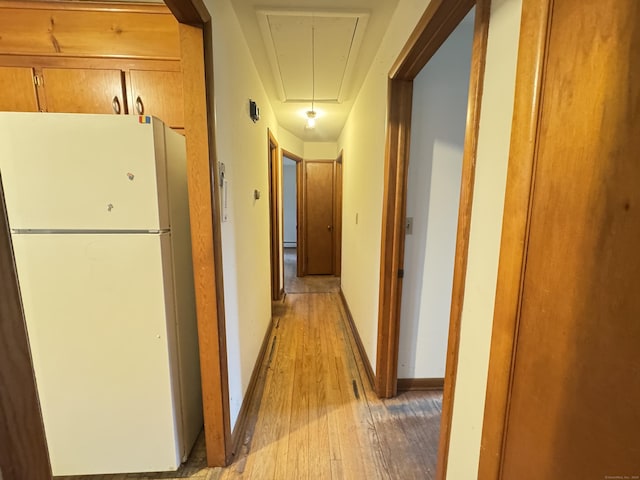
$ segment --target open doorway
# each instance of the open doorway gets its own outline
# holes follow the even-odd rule
[[[387,398],[396,395],[398,384],[398,372],[404,268],[405,242],[407,223],[407,187],[409,175],[409,153],[411,145],[413,93],[415,79],[475,5],[475,11],[465,126],[460,182],[459,204],[457,212],[454,259],[450,303],[439,445],[437,451],[437,479],[446,478],[460,335],[460,323],[464,293],[470,229],[477,146],[491,0],[479,0],[449,4],[445,2],[431,2],[391,70],[389,76],[389,102],[386,145],[381,252],[379,314],[375,379],[375,387],[377,395]]]
[[[444,384],[446,354],[453,276],[467,109],[475,11],[474,7],[414,79],[411,123],[412,129],[406,200],[406,228],[400,320],[400,334],[398,354],[398,390],[421,390],[442,388]]]
[[[298,276],[302,276],[302,241],[300,233],[302,226],[301,196],[302,192],[301,186],[302,178],[302,158],[283,150],[282,155],[282,187],[283,229],[284,275],[285,292],[291,291],[293,284]]]

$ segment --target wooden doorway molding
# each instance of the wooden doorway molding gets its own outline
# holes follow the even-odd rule
[[[297,224],[296,229],[296,246],[297,271],[296,273],[298,277],[304,276],[303,264],[302,260],[304,257],[304,234],[303,197],[303,158],[292,153],[282,148],[282,156],[294,161],[296,164],[296,220]],[[284,204],[282,206],[284,210]]]
[[[269,208],[270,224],[271,292],[273,301],[278,301],[283,297],[284,293],[283,262],[283,219],[281,186],[282,172],[282,158],[278,143],[271,131],[267,128],[268,140],[268,165],[269,187]]]
[[[458,358],[460,326],[465,284],[475,171],[477,145],[491,0],[432,0],[400,54],[389,75],[388,115],[385,154],[385,176],[383,206],[377,355],[375,385],[376,393],[383,398],[393,397],[397,392],[397,375],[402,285],[402,271],[404,260],[405,220],[413,88],[413,80],[472,8],[476,6],[463,160],[451,307],[437,472],[436,479],[446,479],[446,474]]]
[[[343,165],[344,151],[341,150],[335,162],[334,171],[334,276],[341,276],[342,244],[342,215],[343,193]]]
[[[215,144],[215,120],[213,86],[213,54],[211,17],[202,0],[166,0],[166,4],[180,24],[181,58],[183,77],[184,111],[193,261],[194,269],[203,400],[207,465],[212,466],[226,466],[232,454],[232,444],[230,424],[222,258],[219,183]]]

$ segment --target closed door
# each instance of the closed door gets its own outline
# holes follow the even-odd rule
[[[15,67],[0,67],[0,111],[13,111],[38,112],[38,104],[35,87],[33,70],[31,68]]]
[[[334,274],[333,260],[334,218],[333,204],[334,190],[334,162],[305,162],[305,217],[304,221],[306,228],[305,250],[306,254],[306,274]]]
[[[179,128],[184,126],[184,114],[183,99],[182,76],[181,72],[153,71],[131,70],[130,74],[131,84],[131,105],[130,112],[139,115],[143,114],[156,116],[169,126]]]
[[[507,480],[636,478],[640,473],[640,267],[640,187],[640,3],[636,0],[564,0],[553,2],[546,68],[544,77],[537,160],[522,299],[501,477]]]
[[[83,113],[122,114],[126,113],[126,103],[123,94],[123,73],[119,70],[81,69],[67,69],[45,68],[42,70],[47,109],[50,112],[75,113]]]

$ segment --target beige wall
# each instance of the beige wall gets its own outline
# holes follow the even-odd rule
[[[343,179],[343,239],[342,262],[342,287],[370,362],[375,371],[381,230],[387,90],[388,72],[429,1],[400,0],[371,68],[358,95],[338,142],[338,149],[344,149]]]
[[[338,147],[336,142],[304,142],[304,154],[303,156],[305,160],[315,160],[319,159],[326,160],[333,160],[337,158],[338,152]]]
[[[278,140],[282,149],[286,150],[291,153],[300,157],[304,157],[304,142],[299,138],[289,131],[281,127],[280,127],[278,131]]]
[[[256,70],[236,16],[229,0],[204,0],[213,20],[214,66],[214,80],[216,96],[216,141],[218,160],[224,163],[229,184],[229,220],[221,225],[222,237],[230,402],[232,427],[234,425],[271,317],[270,291],[269,208],[267,152],[267,127],[277,136],[278,126],[274,114]],[[248,105],[250,98],[257,102],[262,118],[255,124],[249,117]],[[254,200],[255,188],[263,194],[259,200]]]
[[[515,84],[515,74],[522,0],[493,0],[492,4],[480,125],[466,283],[461,325],[461,338],[447,478],[453,480],[465,480],[477,477],[492,326],[507,169]]]

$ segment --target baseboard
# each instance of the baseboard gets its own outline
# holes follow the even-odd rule
[[[258,382],[261,376],[261,372],[265,366],[265,357],[274,326],[273,318],[270,322],[266,332],[251,376],[250,381],[239,412],[235,427],[232,434],[231,442],[232,448],[231,455],[232,459],[237,453],[241,447],[243,438],[247,427],[247,423],[250,418],[250,408],[256,394],[260,394],[263,392],[257,392],[257,388]]]
[[[444,386],[444,378],[398,378],[397,383],[397,391],[419,391],[438,390],[442,390]]]
[[[362,360],[365,368],[366,373],[372,388],[375,389],[375,376],[369,359],[356,326],[345,296],[341,287],[339,292],[349,325],[351,329],[354,338]]]

